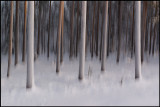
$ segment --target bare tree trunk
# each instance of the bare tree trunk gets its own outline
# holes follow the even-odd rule
[[[24,30],[23,43],[23,49],[22,58],[22,62],[25,62],[25,58],[26,50],[26,26],[27,12],[27,1],[25,1],[24,6]]]
[[[94,5],[93,18],[92,31],[92,48],[91,57],[93,58],[94,45],[94,24],[95,20],[94,22],[95,15],[95,11],[96,3],[94,0]]]
[[[13,28],[13,1],[11,1],[11,5],[10,16],[10,31],[9,40],[9,44],[8,57],[8,64],[7,77],[11,76],[10,75],[10,69],[12,54],[12,42]]]
[[[108,39],[107,44],[108,42],[107,47],[107,58],[109,56],[109,52],[110,48],[109,49],[110,45],[109,47],[110,43],[111,33],[111,0],[109,3],[110,6],[109,11],[109,28],[108,35]]]
[[[40,53],[40,25],[41,27],[40,23],[41,25],[40,21],[41,17],[41,13],[40,0],[39,2],[39,11],[38,24],[38,36],[37,49],[37,55],[41,54]]]
[[[59,73],[60,65],[60,52],[61,38],[61,29],[62,21],[62,17],[63,13],[62,13],[64,9],[64,1],[60,1],[59,12],[59,19],[58,32],[58,36],[57,34],[58,39],[57,50],[57,58],[56,69],[56,73]]]
[[[147,11],[147,3],[148,2],[144,1],[143,10],[143,20],[142,22],[143,24],[142,23],[143,27],[142,31],[143,29],[142,34],[143,32],[142,37],[143,35],[142,40],[142,45],[141,49],[142,47],[141,52],[141,63],[143,63],[144,54],[145,42],[145,35],[146,25]]]
[[[133,56],[133,46],[134,48],[133,44],[134,45],[133,41],[134,37],[133,39],[134,31],[134,0],[133,2],[133,12],[132,25],[132,31],[131,44],[131,59]]]
[[[15,43],[15,67],[18,63],[18,57],[19,43],[19,1],[16,1],[16,30]]]
[[[72,1],[72,11],[71,24],[71,31],[70,44],[70,54],[69,58],[71,59],[73,55],[73,41],[74,27],[74,1]]]
[[[77,32],[76,45],[76,58],[77,56],[78,50],[79,38],[79,1],[77,1]]]
[[[62,24],[61,37],[61,52],[60,63],[64,62],[63,61],[63,33],[64,21],[64,8],[62,11]]]
[[[121,27],[122,23],[122,5],[123,5],[122,1],[119,1],[119,14],[118,12],[119,15],[118,28],[119,26],[118,31],[118,46],[117,59],[117,63],[119,63],[120,52],[121,42],[121,38],[122,26]]]
[[[28,16],[28,21],[29,19],[28,28],[28,56],[27,60],[28,58],[27,63],[27,81],[26,88],[32,88],[34,84],[34,1],[28,1],[28,13],[29,11]]]
[[[49,27],[48,32],[48,53],[47,56],[49,60],[49,47],[50,41],[49,43],[50,39],[50,24],[51,20],[50,22],[51,12],[51,2],[50,0],[50,4],[49,17],[49,25],[48,29]]]
[[[101,71],[104,72],[105,70],[105,66],[106,54],[107,40],[107,29],[108,31],[107,27],[108,21],[107,23],[108,13],[108,1],[105,1],[105,13],[104,18],[103,31],[103,46],[102,50],[103,48],[102,59]]]
[[[125,49],[125,54],[126,52],[127,48],[128,44],[127,46],[128,40],[127,42],[128,37],[127,39],[128,27],[128,21],[129,15],[127,13],[127,21],[126,34],[126,41],[125,46],[126,44]]]
[[[150,27],[151,25],[150,30],[150,38],[149,51],[149,56],[151,52],[151,46],[152,34],[152,25],[153,27],[152,23],[152,19],[151,18],[151,22]]]
[[[141,46],[141,42],[140,44],[141,40],[140,41],[141,37],[141,1],[135,1],[135,29],[134,30],[135,34],[134,32],[135,36],[135,79],[140,79],[141,77],[141,48],[140,50]]]
[[[86,27],[86,15],[87,5],[87,1],[82,1],[82,13],[81,28],[81,45],[80,56],[80,60],[79,65],[80,63],[79,68],[79,80],[82,80],[83,78],[84,73],[85,59],[85,41]]]
[[[98,44],[99,32],[99,3],[98,1],[98,5],[97,16],[97,33],[96,38],[97,36],[96,41],[96,55],[98,58]]]

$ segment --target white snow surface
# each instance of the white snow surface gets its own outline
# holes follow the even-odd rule
[[[146,105],[159,106],[159,54],[152,57],[152,56],[145,59],[142,68],[142,79],[139,81],[135,81],[135,60],[128,57],[120,57],[120,61],[119,64],[116,64],[116,54],[110,55],[106,60],[106,69],[105,73],[101,73],[101,65],[100,61],[96,58],[91,59],[90,57],[86,57],[84,77],[85,78],[81,83],[78,79],[79,67],[79,57],[70,61],[68,55],[64,55],[64,61],[60,67],[60,72],[57,76],[56,71],[56,59],[52,52],[48,61],[47,55],[42,55],[35,61],[34,66],[35,86],[30,90],[26,90],[26,83],[27,65],[22,63],[19,57],[19,63],[15,68],[14,63],[14,56],[12,56],[11,73],[9,79],[7,76],[8,57],[1,55],[1,106],[5,106],[9,105],[13,106],[24,106],[22,105],[31,106],[47,105],[46,106],[52,105],[56,106],[57,105],[108,105],[106,106],[115,105],[113,106],[120,105],[126,106],[131,105]],[[88,77],[88,71],[90,65],[90,74]]]

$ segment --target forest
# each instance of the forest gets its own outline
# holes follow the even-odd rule
[[[92,98],[91,102],[79,103],[77,102],[82,99],[82,96],[76,99],[74,103],[69,102],[74,99],[73,95],[67,94],[68,102],[70,103],[65,102],[65,97],[61,98],[64,103],[58,103],[61,97],[58,98],[57,103],[54,103],[49,100],[43,102],[43,97],[40,93],[44,93],[48,94],[47,90],[61,90],[55,95],[60,96],[64,91],[68,90],[67,92],[73,91],[82,93],[89,89],[93,89],[93,92],[98,94],[90,84],[94,84],[95,88],[100,91],[102,86],[108,87],[112,87],[112,84],[121,83],[122,87],[124,83],[127,91],[127,86],[131,83],[138,90],[140,90],[136,83],[142,84],[145,88],[152,86],[153,89],[144,91],[143,95],[149,91],[152,96],[142,100],[138,105],[159,105],[157,96],[159,92],[157,88],[159,83],[158,78],[159,80],[159,1],[1,1],[1,76],[1,88],[2,90],[1,101],[3,105],[116,105],[115,103],[103,102],[91,103],[97,100],[97,96]],[[26,98],[27,95],[18,94],[19,89],[25,93],[25,89],[34,90],[33,93],[38,90],[42,99],[34,103],[28,104],[30,98]],[[22,104],[17,100],[5,101],[10,95],[10,90],[14,89],[12,93],[14,93],[13,97],[14,99],[17,93],[20,97],[25,97],[26,101],[22,100]],[[139,96],[135,96],[126,104],[122,101],[118,105],[136,105],[136,104],[132,102]],[[154,101],[147,104],[145,102],[151,99],[155,99]],[[86,99],[92,97],[88,91]],[[104,96],[101,92],[100,96],[107,97],[106,90]],[[131,94],[136,94],[139,92],[137,91]],[[106,86],[106,82],[111,85]],[[116,84],[114,88],[119,88]],[[156,93],[151,92],[156,89]],[[35,98],[39,98],[38,93]],[[47,99],[51,98],[52,93]],[[17,83],[15,81],[23,81]],[[110,102],[114,102],[113,98]],[[145,84],[149,81],[148,85]],[[81,94],[77,94],[78,97]],[[72,87],[71,89],[67,87]]]

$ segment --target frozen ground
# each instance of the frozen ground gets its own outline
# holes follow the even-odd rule
[[[2,56],[1,63],[1,105],[61,105],[155,105],[153,106],[159,105],[159,54],[152,57],[147,58],[142,66],[142,74],[143,78],[139,82],[134,80],[134,59],[130,59],[129,57],[122,57],[119,64],[117,65],[115,55],[111,55],[106,61],[106,71],[103,75],[100,70],[101,66],[99,60],[95,58],[92,60],[89,58],[86,59],[85,70],[85,80],[81,82],[78,81],[79,61],[75,59],[69,62],[68,55],[66,55],[63,63],[61,67],[60,73],[58,76],[56,73],[56,65],[54,61],[54,57],[51,57],[48,61],[46,56],[41,56],[36,60],[34,68],[35,72],[35,87],[31,90],[26,90],[26,64],[21,63],[21,57],[19,57],[19,63],[17,67],[14,67],[14,58],[12,59],[11,74],[9,80],[6,76],[7,72],[8,59],[7,56]],[[89,65],[92,71],[88,76]]]

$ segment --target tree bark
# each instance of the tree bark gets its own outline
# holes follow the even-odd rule
[[[77,1],[77,32],[76,45],[76,58],[77,56],[78,50],[79,38],[79,1]]]
[[[7,77],[11,76],[10,75],[10,69],[12,54],[12,42],[13,28],[13,1],[11,1],[11,5],[10,16],[10,29],[9,40],[9,44],[8,57],[8,64]]]
[[[49,25],[48,29],[49,27],[48,32],[48,53],[47,56],[49,60],[49,47],[50,41],[49,43],[50,39],[50,24],[51,20],[50,22],[51,12],[51,2],[50,0],[50,4],[49,17]]]
[[[109,3],[110,6],[109,11],[109,28],[108,35],[108,39],[107,44],[108,42],[107,47],[107,58],[109,55],[110,47],[109,49],[110,45],[109,47],[110,43],[111,33],[111,0]]]
[[[24,6],[24,29],[23,42],[23,49],[22,58],[22,62],[25,62],[25,58],[26,50],[26,26],[27,12],[27,1],[25,1]]]
[[[27,60],[28,58],[27,63],[27,81],[26,88],[32,88],[34,84],[34,1],[28,1],[28,21],[29,19],[28,28],[28,56]]]
[[[40,24],[41,15],[41,11],[40,0],[39,2],[39,11],[38,24],[38,36],[37,49],[37,55],[41,54],[40,53],[40,30],[41,22]]]
[[[58,33],[57,38],[58,36],[58,40],[57,44],[58,42],[57,47],[57,58],[56,69],[56,73],[59,73],[60,71],[60,52],[61,38],[61,29],[62,21],[62,17],[63,13],[62,13],[64,9],[64,1],[60,1],[59,12],[59,22],[58,29]]]
[[[134,5],[135,5],[133,0],[133,11],[132,24],[132,31],[131,44],[131,59],[133,56],[133,46],[134,48],[133,44],[134,46],[133,40],[134,42],[133,38],[134,39],[133,37],[134,33]]]
[[[121,27],[122,23],[122,5],[123,5],[122,1],[119,1],[119,14],[118,12],[119,15],[118,28],[119,26],[118,31],[118,46],[117,59],[117,63],[119,63],[120,53],[121,42],[121,38],[122,26]]]
[[[70,54],[69,58],[71,59],[73,55],[73,41],[74,27],[74,1],[72,1],[72,11],[71,24],[71,30],[70,43]]]
[[[15,67],[18,63],[18,57],[19,43],[19,1],[16,1],[16,30],[15,43]]]
[[[104,72],[105,70],[105,66],[106,54],[107,40],[107,29],[108,31],[107,27],[108,21],[107,23],[108,13],[108,1],[105,1],[105,13],[104,18],[103,31],[103,46],[102,50],[103,48],[102,59],[101,71]]]
[[[96,55],[98,58],[98,44],[99,32],[99,3],[98,1],[98,5],[97,16],[97,29],[96,42]]]
[[[140,44],[141,40],[140,41],[141,37],[141,1],[135,1],[135,29],[134,30],[135,34],[134,32],[135,36],[135,79],[140,79],[141,77],[141,48],[140,50],[141,46],[141,42]]]
[[[81,20],[82,18],[81,23],[81,33],[82,31],[81,36],[81,45],[80,58],[79,62],[80,60],[79,64],[80,62],[79,69],[79,80],[82,80],[83,78],[84,73],[85,59],[85,41],[86,27],[86,17],[87,5],[87,1],[82,1],[82,16]]]
[[[147,11],[147,3],[148,2],[144,1],[143,10],[143,20],[142,23],[143,27],[142,31],[143,29],[142,33],[142,37],[143,35],[142,40],[142,46],[141,49],[142,47],[141,52],[141,63],[143,63],[144,54],[145,42],[145,35],[146,25]]]
[[[92,47],[91,51],[92,49],[91,56],[93,58],[94,45],[94,24],[95,20],[94,22],[95,15],[95,11],[96,3],[94,0],[94,5],[93,18],[92,31]]]

